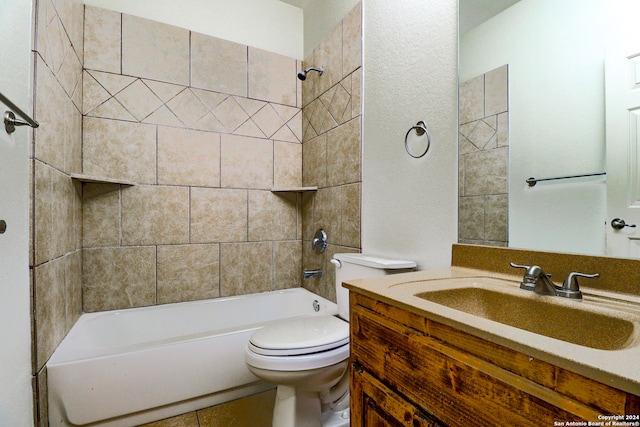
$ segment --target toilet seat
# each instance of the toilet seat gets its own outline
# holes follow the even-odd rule
[[[253,351],[259,354],[275,356],[290,356],[315,353],[330,350],[344,345],[349,342],[349,324],[336,316],[324,315],[291,319],[286,319],[274,322],[257,331],[251,336],[249,344]]]
[[[327,315],[290,319],[274,322],[257,331],[252,335],[246,350],[246,360],[249,365],[259,368],[272,370],[291,371],[314,369],[325,367],[344,361],[349,357],[349,324],[338,317]]]
[[[318,369],[344,362],[348,360],[350,352],[348,343],[331,350],[315,353],[290,356],[274,356],[258,354],[252,351],[251,344],[246,348],[245,355],[246,362],[249,366],[265,370],[286,372]]]

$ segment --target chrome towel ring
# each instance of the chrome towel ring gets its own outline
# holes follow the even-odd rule
[[[420,158],[424,156],[428,151],[430,147],[431,142],[430,135],[427,125],[424,121],[419,121],[416,125],[412,126],[407,132],[405,136],[405,148],[407,152],[411,157],[416,158]],[[409,146],[408,141],[409,134],[414,130],[418,136],[426,135],[427,140],[427,144],[425,149],[421,154],[417,154],[413,153]]]

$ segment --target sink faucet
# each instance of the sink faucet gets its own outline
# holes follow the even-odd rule
[[[599,277],[599,274],[587,274],[575,272],[571,272],[564,281],[561,287],[557,286],[551,281],[550,276],[543,271],[541,267],[535,265],[531,266],[527,266],[510,263],[513,268],[523,268],[526,270],[522,281],[520,285],[521,289],[529,290],[539,294],[557,296],[575,299],[582,299],[582,293],[579,288],[577,277],[583,277],[592,278]]]
[[[306,270],[306,268],[303,272],[303,280],[307,280],[311,278],[321,278],[323,273],[322,269]]]

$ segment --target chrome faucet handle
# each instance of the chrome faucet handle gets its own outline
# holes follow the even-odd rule
[[[530,266],[517,264],[513,262],[510,262],[510,266],[514,268],[520,268],[525,269],[525,270],[530,268]]]
[[[549,279],[551,275],[544,272],[541,267],[535,265],[531,266],[521,265],[510,262],[510,265],[515,268],[522,268],[526,270],[524,274],[523,279],[520,285],[520,289],[533,290],[535,287],[540,277],[545,276]]]
[[[588,274],[577,272],[570,272],[564,281],[562,287],[559,291],[560,296],[578,299],[582,299],[582,293],[580,290],[577,277],[594,278],[599,277],[599,274]]]

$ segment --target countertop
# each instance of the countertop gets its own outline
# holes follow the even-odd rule
[[[640,298],[626,294],[622,294],[581,286],[585,301],[567,299],[553,296],[540,295],[518,288],[523,275],[518,271],[512,275],[471,268],[453,266],[448,268],[420,271],[347,281],[343,285],[350,290],[449,326],[481,338],[539,359],[632,394],[640,396]],[[617,350],[601,350],[559,340],[469,314],[415,296],[416,290],[440,289],[447,286],[446,279],[469,278],[470,283],[483,278],[501,279],[511,291],[532,294],[537,298],[555,298],[565,300],[561,304],[576,304],[595,305],[597,309],[620,311],[621,316],[635,323],[634,331],[624,347]],[[459,279],[451,281],[460,283]],[[552,322],[557,320],[547,319]]]

